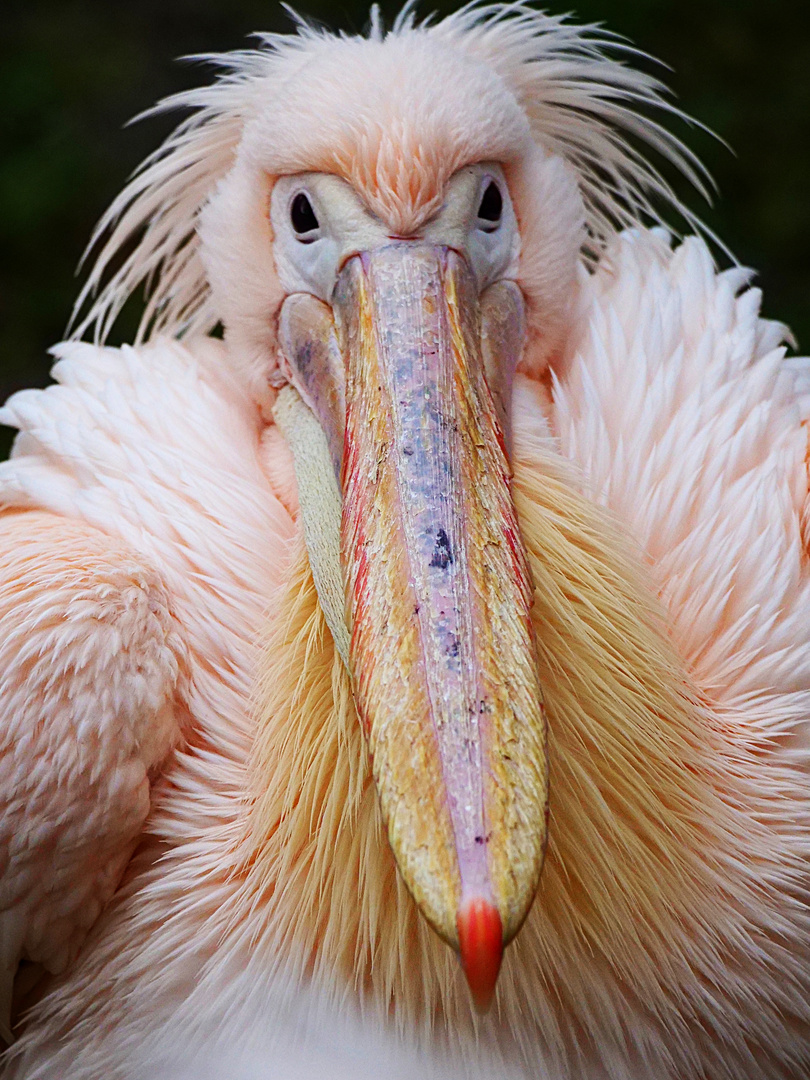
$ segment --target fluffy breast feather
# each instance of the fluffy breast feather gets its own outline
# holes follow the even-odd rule
[[[806,521],[806,364],[781,357],[782,328],[758,319],[759,298],[738,269],[716,275],[704,244],[691,239],[672,252],[660,234],[623,233],[583,288],[569,351],[553,374],[550,404],[528,379],[515,393],[516,493],[539,588],[536,617],[551,694],[553,849],[531,920],[507,955],[498,1015],[479,1027],[477,1045],[520,1058],[527,1075],[630,1078],[698,1075],[708,1062],[718,1078],[799,1076],[808,1063],[808,894],[807,723],[810,687]],[[4,417],[24,429],[17,456],[0,474],[7,502],[73,513],[149,548],[193,626],[198,653],[220,658],[196,669],[198,743],[180,760],[161,794],[152,827],[174,846],[158,867],[138,863],[90,951],[43,1009],[20,1052],[44,1053],[48,1039],[71,1028],[76,1041],[52,1052],[51,1066],[71,1063],[75,1076],[132,1076],[135,1063],[182,1044],[206,1055],[216,1039],[269,1054],[277,1036],[291,1043],[319,1017],[343,1018],[361,990],[368,1009],[362,1031],[336,1037],[336,1052],[356,1056],[378,1036],[389,1002],[410,1036],[431,1043],[443,1011],[461,1013],[449,956],[409,988],[440,1005],[431,1020],[344,977],[340,964],[366,950],[385,988],[383,949],[398,979],[422,954],[398,936],[380,937],[367,919],[363,935],[345,938],[343,955],[318,965],[325,934],[305,921],[285,938],[278,914],[313,867],[311,910],[327,919],[323,888],[336,848],[282,852],[286,879],[262,877],[251,893],[240,819],[254,728],[245,706],[258,665],[255,632],[278,589],[292,524],[259,462],[259,420],[215,365],[169,343],[136,352],[75,347],[57,371],[63,386],[14,398]],[[329,784],[342,783],[344,799],[366,800],[362,750],[352,729],[285,732],[281,720],[296,718],[277,703],[261,721],[277,738],[275,750],[303,754],[269,798],[288,808],[283,827],[313,835],[330,820],[363,874],[385,854],[372,799],[363,833],[358,809],[322,816]],[[322,630],[302,620],[296,642],[319,665],[316,718],[352,713]],[[410,902],[401,889],[357,910],[370,919]],[[639,645],[659,657],[635,683],[625,653]],[[460,1076],[476,1069],[476,1039],[462,1023]],[[300,570],[289,578],[285,611],[295,611],[296,589],[314,602]],[[345,771],[324,768],[323,748],[345,757]],[[286,659],[269,651],[263,662],[281,673]],[[301,976],[315,972],[308,991],[299,990]]]

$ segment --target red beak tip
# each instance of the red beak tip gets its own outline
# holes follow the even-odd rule
[[[492,1003],[503,954],[503,934],[501,917],[497,909],[489,901],[476,897],[464,902],[457,915],[457,925],[461,962],[476,1010],[482,1014],[488,1011]]]

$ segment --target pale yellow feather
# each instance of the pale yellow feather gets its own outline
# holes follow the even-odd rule
[[[696,1019],[710,1008],[715,972],[723,965],[726,992],[744,995],[747,964],[769,937],[750,902],[769,887],[769,868],[750,874],[750,861],[767,848],[766,828],[750,817],[745,836],[739,819],[744,755],[752,753],[699,695],[668,638],[665,620],[640,559],[607,513],[584,497],[558,458],[536,448],[518,458],[514,492],[536,586],[534,616],[550,734],[551,817],[549,849],[538,895],[526,925],[507,953],[497,1001],[499,1020],[520,1038],[536,1025],[559,1056],[598,1040],[604,1057],[619,1056],[622,1022],[647,1011],[651,1031],[674,1024],[668,1037],[684,1046],[712,1043]],[[283,891],[286,903],[267,902],[265,915],[288,958],[304,956],[310,969],[341,993],[349,985],[393,1012],[399,1023],[433,1025],[447,1018],[456,1034],[474,1023],[454,956],[423,922],[398,876],[384,833],[348,679],[325,625],[302,547],[265,648],[257,701],[258,731],[251,764],[251,793],[243,851],[248,870],[243,905]],[[717,1026],[736,1023],[728,1008]],[[779,1023],[776,1016],[762,1015],[761,1024]]]

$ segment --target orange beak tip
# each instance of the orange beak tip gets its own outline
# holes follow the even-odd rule
[[[499,911],[490,903],[478,896],[464,902],[457,915],[457,925],[461,962],[477,1013],[483,1014],[488,1011],[492,1003],[503,954],[503,929]]]

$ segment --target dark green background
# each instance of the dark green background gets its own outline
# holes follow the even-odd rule
[[[61,338],[77,288],[75,268],[95,221],[134,167],[174,125],[164,118],[125,128],[126,120],[162,96],[209,79],[199,65],[172,62],[178,55],[242,47],[251,30],[286,29],[290,23],[277,4],[263,0],[135,0],[126,4],[99,0],[5,0],[0,7],[0,398],[25,385],[44,385],[48,376],[47,347]],[[704,159],[721,188],[715,209],[703,211],[695,195],[689,198],[744,264],[757,268],[765,294],[765,314],[788,321],[805,350],[810,348],[808,247],[810,243],[810,34],[805,4],[776,0],[579,0],[573,11],[580,21],[601,21],[674,69],[662,73],[683,108],[715,131],[735,150],[736,156],[701,132],[678,124],[678,131]],[[301,2],[301,10],[339,28],[362,31],[368,19],[368,3]],[[137,313],[131,305],[113,340],[131,336]],[[428,1],[420,10],[448,11],[456,5]],[[382,2],[383,15],[390,20],[400,4]]]

